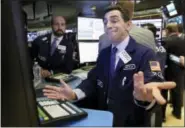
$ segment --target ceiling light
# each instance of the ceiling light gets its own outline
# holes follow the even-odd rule
[[[140,0],[136,0],[136,4],[140,3],[141,1]]]
[[[91,6],[91,10],[96,10],[96,6]]]

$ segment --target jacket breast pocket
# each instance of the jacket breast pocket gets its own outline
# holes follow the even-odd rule
[[[133,76],[135,72],[134,70],[130,71],[132,70],[128,71],[130,70],[124,70],[121,75],[119,79],[119,87],[122,89],[124,89],[128,87],[133,86]]]

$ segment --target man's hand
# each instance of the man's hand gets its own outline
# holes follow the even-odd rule
[[[71,87],[68,85],[62,80],[60,80],[60,81],[62,85],[59,87],[47,85],[45,88],[44,90],[43,88],[44,96],[47,96],[48,98],[60,100],[74,100],[76,99],[76,95],[73,91]]]
[[[180,63],[184,68],[185,66],[185,61],[184,56],[180,56]]]
[[[144,83],[144,76],[143,72],[139,72],[139,73],[134,74],[133,78],[134,80],[134,90],[133,94],[135,98],[136,99],[140,101],[146,101],[150,102],[154,99],[160,104],[162,105],[166,103],[166,101],[163,97],[160,92],[161,89],[171,89],[175,87],[176,85],[176,83],[174,82],[152,82],[145,84]]]
[[[41,70],[41,76],[45,78],[45,77],[49,77],[51,74],[48,70],[42,69]]]

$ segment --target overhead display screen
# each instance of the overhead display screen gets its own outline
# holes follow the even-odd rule
[[[95,18],[79,17],[78,18],[78,25],[77,30],[78,28],[77,39],[80,40],[99,40],[99,38],[104,32],[104,28],[103,19]]]
[[[162,19],[143,19],[139,20],[132,20],[132,23],[140,27],[144,24],[149,23],[154,24],[155,25],[157,29],[157,32],[156,37],[157,35],[156,39],[161,39],[162,33]]]

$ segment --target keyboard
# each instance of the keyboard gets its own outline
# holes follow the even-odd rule
[[[62,124],[62,123],[74,120],[80,119],[87,116],[87,113],[83,110],[79,108],[71,103],[67,101],[61,101],[45,98],[47,97],[41,97],[36,99],[38,104],[37,108],[38,110],[38,114],[41,126],[57,126],[57,124]]]
[[[60,83],[60,80],[55,78],[47,77],[45,79],[46,82],[53,83]]]
[[[65,76],[63,79],[63,81],[65,81],[67,83],[74,80],[79,79],[77,76],[71,75],[67,75],[69,76]],[[48,77],[44,79],[46,80],[44,81],[51,83],[60,83],[60,80],[55,78]]]
[[[78,77],[73,75],[71,75],[64,77],[64,79],[63,80],[67,83],[75,80],[79,78]]]

